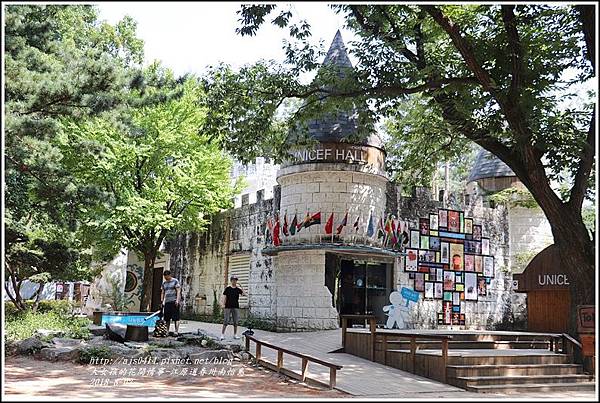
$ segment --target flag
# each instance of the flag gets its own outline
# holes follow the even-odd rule
[[[295,213],[294,217],[290,225],[289,231],[292,236],[295,235],[298,226],[297,219],[297,213]]]
[[[304,223],[304,228],[307,228],[313,225],[317,224],[321,224],[321,214],[319,211],[312,216]],[[307,216],[308,218],[308,213]]]
[[[347,211],[344,217],[344,218],[340,224],[337,228],[337,235],[339,235],[343,229],[343,227],[347,225],[348,213]]]
[[[396,222],[395,218],[392,217],[391,222],[391,237],[392,247],[395,247],[397,243]]]
[[[302,228],[304,228],[306,223],[310,220],[310,215],[308,211],[306,215],[306,216],[302,222],[300,222],[297,226],[297,232],[300,232]]]
[[[279,216],[277,216],[273,231],[273,242],[274,246],[278,246],[281,244],[280,235],[280,221]]]
[[[284,215],[284,222],[282,231],[285,236],[289,236],[288,226],[287,219],[287,211]]]
[[[270,243],[272,238],[271,239],[272,236],[273,226],[271,217],[269,216],[267,219],[265,231],[265,242]]]
[[[371,213],[369,220],[367,231],[367,235],[368,237],[372,237],[374,234],[374,225],[373,216]]]
[[[379,218],[378,223],[377,234],[377,238],[381,238],[385,236],[385,232],[384,229],[385,225],[384,224],[384,220],[383,216]]]
[[[326,234],[332,234],[333,226],[333,219],[334,213],[332,212],[325,226],[325,230]]]
[[[353,225],[354,231],[357,232],[358,232],[359,228],[359,221],[360,215],[358,215],[354,224]]]

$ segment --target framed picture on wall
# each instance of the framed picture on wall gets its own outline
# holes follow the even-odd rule
[[[414,286],[415,291],[419,292],[423,292],[425,290],[424,279],[424,274],[422,273],[415,273],[415,279]]]
[[[486,277],[493,277],[494,275],[494,258],[490,256],[484,256],[483,259],[483,275]]]
[[[444,209],[440,209],[439,211],[438,209],[438,228],[447,228],[448,226],[448,217],[447,215],[448,211]]]
[[[439,299],[441,299],[443,296],[443,283],[441,282],[438,282],[434,283],[434,298]]]
[[[460,216],[458,211],[449,210],[448,213],[448,231],[455,232],[459,232],[460,230]]]
[[[405,257],[405,270],[408,271],[414,271],[416,272],[418,268],[418,262],[417,260],[418,258],[416,249],[407,249],[406,251],[407,255]]]
[[[440,243],[441,253],[441,258],[440,256],[441,263],[449,263],[449,243],[447,242],[442,242]]]
[[[480,255],[475,255],[474,258],[474,262],[475,272],[478,273],[482,273],[483,271],[483,267],[482,256]]]
[[[434,297],[434,283],[432,282],[425,282],[425,298],[433,299]]]
[[[444,271],[444,291],[454,291],[454,285],[455,279],[454,272],[450,271]]]
[[[440,238],[431,236],[430,238],[429,236],[429,249],[437,251],[440,251]]]
[[[420,245],[419,246],[420,238],[420,234],[418,230],[411,230],[410,233],[410,247],[416,249],[418,249]]]
[[[478,293],[480,296],[484,296],[487,295],[487,286],[486,281],[484,277],[479,277],[478,280]]]
[[[419,230],[421,235],[428,235],[429,233],[429,219],[425,218],[420,218],[419,221]]]
[[[477,273],[465,273],[465,300],[477,300],[478,289],[477,288]]]
[[[469,254],[465,254],[464,257],[464,270],[467,272],[473,272],[475,271],[474,262],[474,256]]]
[[[422,235],[420,237],[420,249],[429,249],[429,236],[425,235],[426,236]]]
[[[485,255],[489,255],[490,253],[490,245],[489,238],[483,238],[482,236],[481,241],[481,254]]]
[[[473,230],[473,222],[472,218],[465,218],[464,221],[464,233],[467,234],[472,234]]]
[[[461,271],[464,269],[464,261],[463,263],[464,255],[464,244],[452,243],[450,245],[450,262],[452,270]]]
[[[430,220],[429,225],[430,230],[438,230],[438,218],[439,220],[438,214],[430,214],[429,217]]]
[[[482,229],[481,225],[473,225],[473,240],[477,240],[480,241],[482,236]]]

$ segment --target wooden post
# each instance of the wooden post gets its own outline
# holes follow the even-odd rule
[[[416,373],[416,339],[414,336],[410,338],[410,348],[412,363],[412,373]]]
[[[448,339],[443,339],[442,342],[442,348],[443,366],[444,364],[443,373],[443,382],[446,383],[447,379],[447,375],[448,355]]]
[[[301,378],[302,382],[304,382],[306,378],[307,374],[308,362],[309,362],[307,358],[302,358],[302,365]]]
[[[245,348],[246,352],[250,352],[250,339],[247,337],[245,337]]]
[[[376,329],[376,325],[375,318],[369,318],[369,322],[371,337],[371,346],[370,357],[371,361],[375,361],[375,355]]]
[[[283,351],[279,350],[277,352],[277,371],[280,372],[283,365]]]
[[[347,323],[347,319],[346,317],[342,317],[342,346],[344,349],[345,350],[346,345],[346,341]]]
[[[549,347],[550,351],[554,351],[554,337],[550,337],[549,340]]]
[[[382,334],[383,339],[382,341],[384,361],[384,365],[387,365],[387,334],[383,333]]]
[[[336,385],[336,368],[332,367],[330,367],[330,381],[329,385],[330,389],[333,389]]]
[[[261,356],[261,343],[257,341],[256,342],[256,354],[255,354],[257,362],[260,360]]]

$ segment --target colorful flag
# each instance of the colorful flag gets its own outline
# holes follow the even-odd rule
[[[385,227],[384,220],[383,216],[379,218],[378,223],[377,234],[377,238],[380,238],[385,237],[385,233],[384,228]]]
[[[280,221],[279,216],[277,216],[273,231],[273,242],[274,246],[278,246],[281,244],[280,235]]]
[[[297,213],[295,213],[294,217],[290,225],[289,231],[292,236],[295,235],[297,228],[298,225],[297,220]]]
[[[347,225],[348,213],[347,211],[344,217],[344,218],[340,224],[337,228],[337,235],[339,235],[343,229],[343,227]]]
[[[300,232],[302,228],[304,228],[306,223],[310,220],[310,215],[308,211],[306,215],[306,216],[302,222],[300,222],[297,226],[297,232]]]
[[[284,222],[282,231],[285,236],[289,236],[288,226],[287,219],[287,211],[284,215]]]
[[[329,218],[326,223],[325,228],[326,235],[327,234],[332,234],[333,226],[333,219],[334,213],[332,212]]]
[[[369,220],[369,222],[367,230],[367,237],[372,237],[374,234],[374,218],[372,214],[371,213]]]
[[[354,221],[353,227],[355,232],[358,232],[359,228],[359,221],[360,215],[358,215],[355,222]]]
[[[308,219],[308,221],[304,223],[304,228],[307,228],[313,225],[317,224],[321,224],[321,214],[322,213],[318,212],[316,213]]]
[[[392,217],[391,222],[391,243],[392,247],[395,247],[397,243],[396,222],[395,218]]]
[[[266,223],[265,234],[265,242],[270,243],[272,239],[273,227],[272,218],[269,216],[267,219]]]

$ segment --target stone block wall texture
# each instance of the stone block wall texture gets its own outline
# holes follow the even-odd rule
[[[325,234],[324,225],[332,213],[334,214],[334,228],[338,226],[348,211],[348,223],[345,230],[351,229],[356,217],[360,215],[361,233],[365,233],[370,214],[376,217],[381,217],[385,211],[386,201],[386,188],[387,178],[378,175],[365,172],[346,170],[321,172],[310,170],[303,171],[299,169],[294,171],[288,169],[291,173],[278,176],[278,182],[281,187],[281,197],[280,212],[288,216],[289,223],[296,213],[299,221],[304,219],[307,212],[311,214],[321,211],[321,226],[314,226],[302,230],[297,234],[290,238],[290,242],[319,242],[318,234]]]

